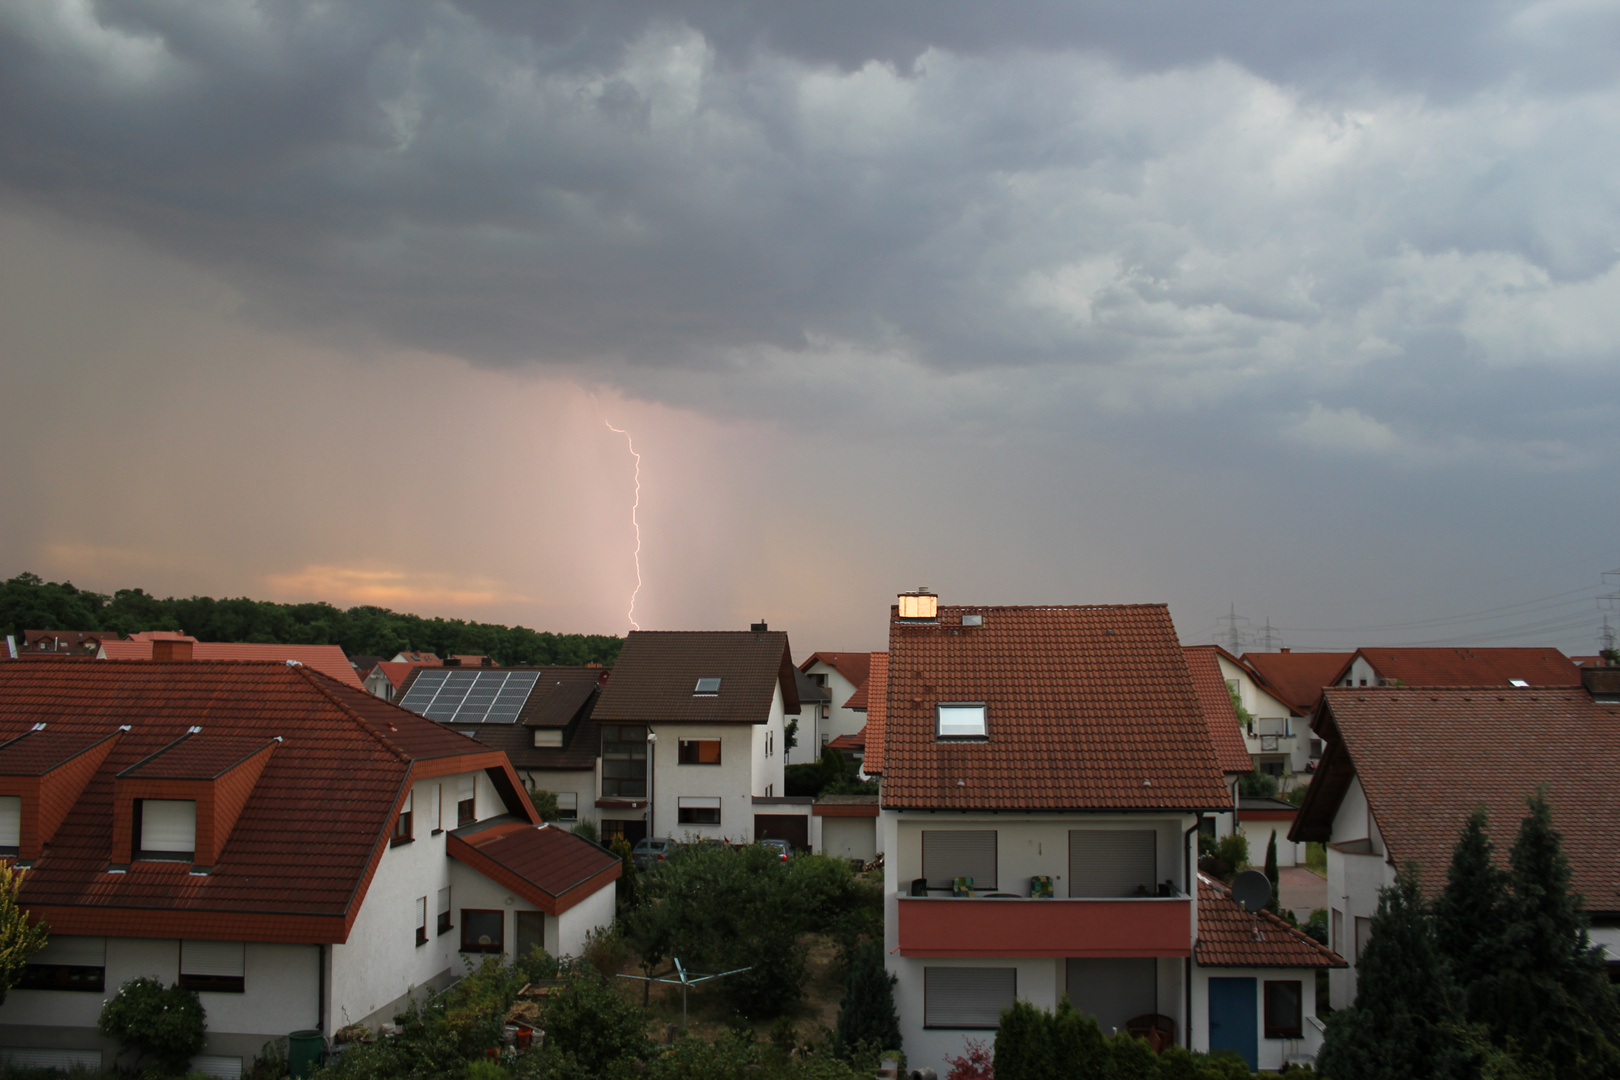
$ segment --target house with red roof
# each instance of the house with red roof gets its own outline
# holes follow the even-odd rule
[[[1353,654],[1346,652],[1295,652],[1284,647],[1276,652],[1252,652],[1241,655],[1241,663],[1251,671],[1268,693],[1289,705],[1295,717],[1308,717],[1320,701],[1323,688],[1334,684]]]
[[[962,1053],[965,1037],[987,1038],[1015,998],[1053,1009],[1064,994],[1108,1029],[1147,1025],[1181,1046],[1198,1043],[1191,1010],[1198,903],[1194,865],[1200,817],[1230,811],[1232,797],[1174,626],[1164,605],[1007,607],[942,605],[931,593],[902,594],[891,611],[881,760],[867,766],[881,771],[880,847],[885,851],[885,948],[909,1063],[944,1071],[946,1056]],[[869,692],[868,756],[874,742]]]
[[[426,667],[437,667],[443,665],[386,661],[379,661],[363,676],[362,685],[366,691],[383,700],[392,702],[398,700],[408,679],[419,669]]]
[[[1321,1047],[1325,1027],[1318,1015],[1316,972],[1346,968],[1346,960],[1268,911],[1249,912],[1235,900],[1228,885],[1200,873],[1193,977],[1194,1051],[1230,1050],[1241,1054],[1252,1070],[1280,1071],[1289,1063],[1312,1064]]]
[[[538,944],[557,954],[578,951],[588,930],[611,923],[620,861],[602,847],[538,822],[507,756],[299,663],[247,661],[18,661],[0,665],[0,855],[24,872],[19,898],[30,918],[49,925],[50,939],[0,1006],[0,1044],[16,1063],[110,1067],[117,1048],[95,1029],[102,1002],[124,983],[143,976],[196,989],[208,1013],[207,1045],[192,1066],[224,1076],[238,1075],[269,1040],[303,1028],[330,1033],[350,1022],[384,1024],[411,999],[445,986],[485,955],[512,956]]]
[[[828,693],[828,702],[820,707],[819,716],[801,715],[798,744],[789,760],[789,765],[817,761],[821,753],[834,739],[858,736],[865,721],[864,696],[860,694],[869,676],[872,652],[830,652],[822,651],[813,653],[798,665],[799,670]],[[853,751],[854,746],[847,741],[840,748]]]
[[[1349,687],[1378,686],[1501,686],[1568,687],[1581,685],[1580,668],[1557,649],[1544,647],[1444,648],[1369,647],[1356,650],[1327,685]]]
[[[1543,785],[1571,867],[1573,883],[1592,919],[1592,940],[1606,949],[1613,970],[1620,974],[1620,867],[1615,858],[1620,802],[1620,692],[1620,671],[1607,688],[1604,669],[1587,669],[1588,686],[1555,686],[1335,687],[1327,689],[1313,722],[1327,746],[1290,835],[1294,840],[1323,842],[1327,849],[1330,944],[1351,966],[1330,975],[1331,1003],[1337,1009],[1355,999],[1357,960],[1368,939],[1380,889],[1392,885],[1398,865],[1418,863],[1424,892],[1432,899],[1443,887],[1455,843],[1471,810],[1485,806],[1497,852],[1504,860],[1526,810],[1526,800]]]
[[[256,643],[207,643],[175,632],[157,631],[132,635],[129,640],[107,640],[102,643],[96,655],[102,660],[160,660],[169,662],[191,660],[226,661],[230,660],[265,661],[304,665],[355,689],[363,689],[360,679],[340,646]]]

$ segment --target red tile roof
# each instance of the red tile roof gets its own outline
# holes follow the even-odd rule
[[[522,811],[527,807],[504,756],[404,710],[305,668],[270,662],[127,662],[40,663],[22,660],[0,665],[0,740],[16,739],[43,721],[47,729],[11,745],[19,750],[41,733],[99,742],[126,725],[76,799],[22,886],[22,902],[64,933],[188,936],[305,942],[343,941],[383,850],[408,779],[487,768]],[[135,861],[125,873],[112,874],[114,777],[174,743],[195,725],[203,735],[171,749],[188,773],[214,767],[201,759],[210,744],[235,750],[279,737],[209,875],[193,876],[187,864]]]
[[[1228,809],[1232,803],[1173,623],[1164,604],[1072,607],[939,607],[937,622],[906,622],[891,611],[883,797],[884,807],[930,809]],[[935,705],[952,702],[986,702],[988,738],[982,741],[937,739]],[[983,617],[981,626],[963,626],[963,612]]]
[[[136,632],[129,635],[129,640],[136,641],[184,641],[197,642],[196,638],[177,631],[158,630]]]
[[[865,741],[865,730],[864,725],[861,732],[852,735],[848,734],[838,736],[830,740],[827,744],[827,748],[838,750],[864,751]]]
[[[1231,897],[1230,890],[1219,882],[1200,874],[1197,916],[1197,939],[1194,951],[1197,964],[1206,967],[1341,968],[1349,966],[1342,957],[1269,912],[1248,913]]]
[[[248,643],[210,643],[198,642],[193,645],[193,661],[296,661],[346,685],[359,689],[364,688],[359,677],[338,645],[295,645]],[[102,650],[108,660],[150,660],[152,656],[152,640],[195,640],[176,635],[145,640],[103,641]]]
[[[1296,653],[1292,652],[1256,652],[1243,654],[1241,661],[1256,675],[1264,688],[1294,709],[1298,715],[1308,715],[1320,700],[1322,689],[1331,683],[1354,654],[1347,652]]]
[[[87,732],[81,729],[47,724],[45,729],[8,735],[0,750],[0,776],[14,777],[43,775],[111,737],[111,732]]]
[[[799,664],[800,670],[806,671],[818,661],[834,669],[857,688],[861,687],[869,678],[871,652],[816,652]]]
[[[843,703],[843,708],[859,711],[865,711],[868,707],[871,664],[875,662],[877,657],[886,656],[884,653],[874,652],[869,656],[868,674],[848,700]]]
[[[1377,648],[1361,648],[1357,654],[1367,661],[1380,677],[1406,686],[1509,686],[1515,678],[1536,687],[1581,686],[1579,668],[1558,650],[1550,648]],[[1338,677],[1342,680],[1349,666],[1348,661]]]
[[[372,671],[381,673],[396,691],[401,689],[413,671],[426,667],[436,667],[440,665],[434,664],[382,661],[373,666]]]
[[[765,723],[769,718],[774,693],[780,689],[787,712],[797,712],[798,702],[787,634],[779,631],[753,632],[631,631],[627,636],[612,673],[595,706],[592,718],[598,722],[661,723]],[[701,697],[694,692],[699,678],[720,678],[719,692]]]
[[[1229,774],[1250,774],[1255,767],[1241,731],[1235,707],[1217,659],[1218,646],[1194,646],[1184,648],[1188,668],[1223,771]]]
[[[213,779],[275,743],[274,739],[209,732],[183,735],[174,742],[117,773],[120,778],[165,779]]]
[[[509,887],[551,915],[559,914],[585,895],[618,878],[622,872],[622,859],[604,848],[557,826],[535,826],[524,823],[502,823],[486,828],[472,828],[456,831],[446,848],[451,856]]]
[[[869,676],[866,685],[870,688],[866,723],[861,730],[866,742],[861,770],[869,775],[878,775],[882,773],[886,738],[889,658],[886,652],[871,653]]]
[[[1615,822],[1620,821],[1620,707],[1596,703],[1584,690],[1563,688],[1352,688],[1327,689],[1315,728],[1327,744],[1290,838],[1324,841],[1352,777],[1359,780],[1388,851],[1397,862],[1420,862],[1424,888],[1431,896],[1442,887],[1455,842],[1471,809],[1484,804],[1498,852],[1504,859],[1526,810],[1526,799],[1543,783],[1572,868],[1574,888],[1584,895],[1588,911],[1620,913],[1620,867],[1615,854]]]

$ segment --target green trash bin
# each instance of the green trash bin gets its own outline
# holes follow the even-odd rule
[[[320,1062],[324,1049],[323,1033],[315,1028],[291,1032],[288,1037],[288,1059],[289,1069],[292,1080],[302,1080],[310,1074]]]

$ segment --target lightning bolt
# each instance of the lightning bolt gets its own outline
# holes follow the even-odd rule
[[[634,555],[637,583],[636,587],[632,594],[627,615],[631,628],[639,631],[640,627],[634,618],[634,609],[637,596],[642,585],[642,577],[639,559],[641,548],[641,537],[637,515],[640,493],[640,473],[641,455],[634,450],[632,437],[626,430],[615,427],[604,419],[604,423],[611,432],[625,435],[629,451],[635,460],[635,495],[631,514],[636,540]]]

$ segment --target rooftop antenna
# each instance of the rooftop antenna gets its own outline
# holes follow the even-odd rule
[[[687,1014],[688,994],[691,987],[703,982],[751,970],[749,967],[714,974],[702,975],[687,972],[678,957],[672,957],[673,969],[656,976],[642,976],[619,973],[618,977],[647,982],[656,982],[682,986],[682,1031],[687,1030]]]

